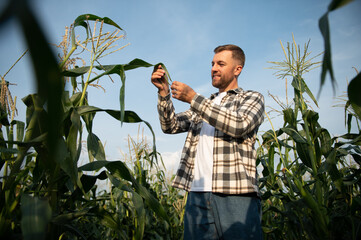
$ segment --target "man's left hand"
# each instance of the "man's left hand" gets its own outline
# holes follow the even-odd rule
[[[172,97],[176,99],[184,102],[191,103],[192,100],[196,94],[196,93],[192,88],[185,84],[174,80],[171,86]]]

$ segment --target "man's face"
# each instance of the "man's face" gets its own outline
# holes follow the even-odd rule
[[[232,52],[228,50],[224,50],[215,54],[212,63],[211,76],[212,74],[212,85],[217,88],[218,88],[220,92],[227,91],[238,87],[237,82],[237,76],[241,73],[242,68],[232,56]]]

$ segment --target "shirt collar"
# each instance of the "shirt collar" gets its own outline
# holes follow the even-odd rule
[[[236,94],[238,94],[244,91],[240,86],[239,88],[233,89],[227,91],[227,95]],[[217,93],[213,93],[210,98],[211,99],[215,98],[219,93],[218,91]]]

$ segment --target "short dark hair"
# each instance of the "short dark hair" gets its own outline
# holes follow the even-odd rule
[[[232,52],[232,56],[234,59],[239,61],[241,66],[244,67],[245,61],[245,55],[243,50],[238,46],[231,44],[225,44],[227,45],[222,45],[217,47],[214,49],[214,53],[218,53],[222,51],[228,50]]]

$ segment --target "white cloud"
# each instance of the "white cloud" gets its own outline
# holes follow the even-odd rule
[[[161,153],[162,157],[166,170],[167,176],[170,177],[174,174],[175,174],[179,164],[181,155],[181,150],[177,150],[179,151],[171,152],[165,152]]]

